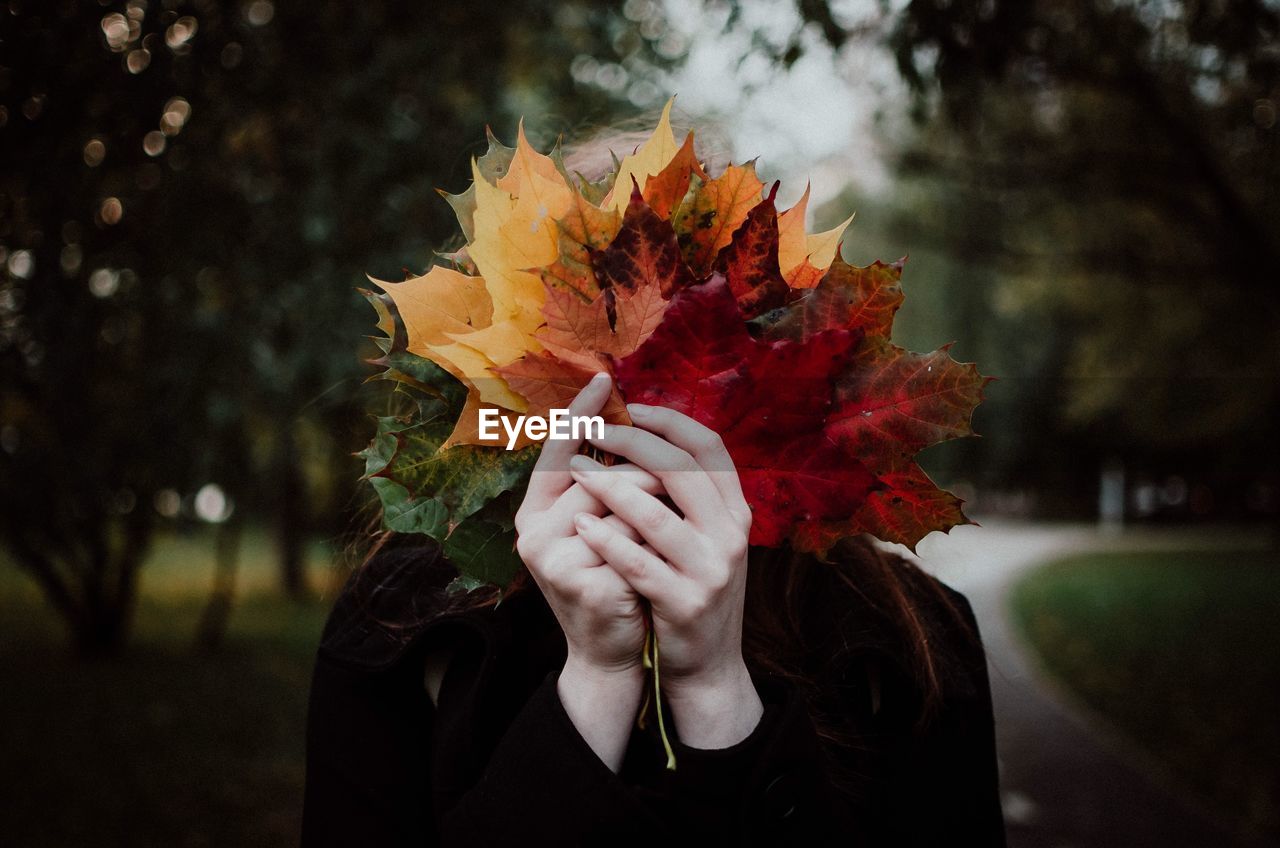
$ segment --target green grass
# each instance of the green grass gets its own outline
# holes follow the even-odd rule
[[[1170,768],[1186,786],[1239,821],[1244,830],[1257,834],[1280,833],[1280,556],[1262,551],[1094,553],[1070,557],[1033,572],[1014,588],[1012,602],[1015,620],[1049,672]]]
[[[111,661],[80,662],[70,658],[63,629],[29,581],[9,563],[0,561],[0,811],[6,846],[167,846],[286,845],[296,843],[302,793],[306,699],[312,658],[329,601],[326,597],[296,604],[275,594],[275,565],[268,537],[251,532],[245,540],[240,599],[233,614],[224,650],[208,656],[194,652],[190,646],[213,573],[210,535],[162,538],[146,568],[134,637],[126,654]],[[312,584],[322,586],[331,572],[324,546],[316,543],[309,552]]]

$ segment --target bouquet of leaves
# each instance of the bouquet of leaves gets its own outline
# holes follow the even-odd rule
[[[902,262],[855,267],[840,257],[839,242],[848,221],[825,233],[805,233],[807,195],[781,214],[775,207],[776,183],[767,192],[751,161],[710,175],[695,155],[692,133],[678,145],[669,124],[670,102],[651,136],[597,183],[567,171],[558,150],[545,155],[532,149],[521,126],[514,149],[489,139],[488,152],[472,161],[473,183],[463,194],[447,195],[467,243],[423,274],[363,292],[378,312],[379,378],[395,381],[412,399],[412,414],[382,417],[364,457],[365,476],[380,496],[386,529],[435,538],[460,574],[451,589],[507,584],[522,564],[514,550],[513,517],[541,446],[522,436],[514,446],[481,438],[479,410],[494,407],[503,415],[542,415],[565,407],[599,370],[614,375],[614,394],[601,413],[607,422],[628,424],[625,402],[673,407],[722,434],[753,512],[751,545],[792,547],[825,558],[838,539],[864,533],[912,547],[927,533],[966,523],[959,499],[935,486],[913,457],[926,446],[973,433],[969,422],[988,379],[942,350],[913,353],[890,342],[893,318],[902,301]]]

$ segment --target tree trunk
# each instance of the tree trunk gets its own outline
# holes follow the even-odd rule
[[[277,449],[277,481],[279,488],[279,499],[277,509],[277,537],[283,590],[287,596],[297,599],[304,598],[308,592],[303,548],[305,524],[304,488],[293,419],[287,417],[281,424]]]
[[[218,528],[215,544],[215,567],[213,584],[208,601],[203,611],[197,628],[194,645],[195,649],[202,652],[214,652],[221,646],[224,640],[234,605],[243,531],[243,510],[236,510],[229,519]]]
[[[15,560],[39,585],[46,599],[61,617],[68,630],[73,651],[82,658],[101,658],[117,655],[125,645],[136,605],[137,572],[150,547],[152,521],[144,509],[136,509],[125,520],[121,542],[114,552],[104,539],[111,526],[105,523],[93,528],[93,538],[84,539],[82,546],[58,545],[30,538],[21,526],[8,524],[4,527],[9,548]]]

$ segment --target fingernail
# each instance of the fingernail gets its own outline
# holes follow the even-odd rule
[[[597,463],[584,455],[578,454],[571,458],[569,462],[570,471],[584,472],[582,473],[593,471],[597,467]]]
[[[584,531],[590,528],[592,525],[593,516],[587,513],[577,513],[573,519],[575,527],[580,531]]]
[[[645,405],[632,403],[626,406],[628,412],[633,419],[637,419],[642,418],[648,415],[650,411],[649,407]]]
[[[599,385],[609,382],[610,376],[607,372],[601,371],[603,372],[598,372],[590,379],[590,385]]]

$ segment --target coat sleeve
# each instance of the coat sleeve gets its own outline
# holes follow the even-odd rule
[[[410,550],[379,554],[344,586],[325,625],[312,674],[306,731],[307,753],[301,839],[302,848],[469,846],[516,844],[596,844],[605,833],[613,844],[651,845],[664,826],[634,791],[600,761],[568,719],[555,690],[558,671],[528,685],[515,682],[513,638],[531,638],[530,632],[508,633],[501,615],[489,620],[433,614],[449,572],[438,573],[440,560],[433,551]],[[446,643],[455,648],[435,706],[424,689],[425,653]]]
[[[439,827],[442,845],[479,846],[518,844],[549,845],[651,845],[667,833],[667,825],[622,778],[607,767],[578,732],[559,700],[556,685],[558,671],[546,676],[504,733],[476,782],[449,809],[442,812]]]
[[[727,749],[704,750],[676,744],[677,766],[663,799],[678,810],[677,818],[684,822],[693,845],[769,845],[828,844],[838,833],[841,845],[859,845],[858,826],[839,792],[832,786],[819,738],[805,702],[793,685],[782,679],[762,674],[752,676],[766,709],[759,724],[746,739]]]
[[[708,846],[733,845],[817,844],[833,833],[850,832],[824,773],[817,735],[797,694],[779,680],[756,678],[766,706],[762,720],[747,738],[728,749],[700,750],[676,743],[677,767],[672,773],[660,768],[656,780],[632,784],[608,768],[584,741],[559,701],[555,672],[549,674],[504,735],[477,784],[442,819],[444,845],[538,844],[593,845],[649,845],[674,842]]]
[[[430,702],[426,697],[420,674],[415,682],[399,668],[380,673],[345,666],[323,656],[318,658],[312,676],[306,733],[307,753],[301,839],[302,848],[324,848],[342,846],[427,846],[436,844],[430,814],[430,788],[427,753],[431,737]]]

